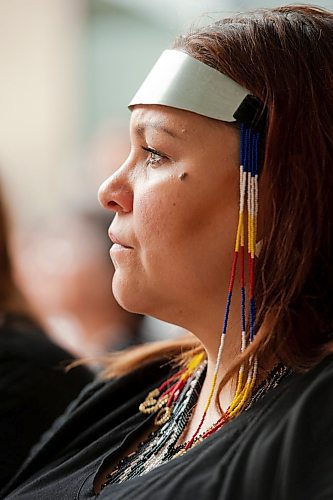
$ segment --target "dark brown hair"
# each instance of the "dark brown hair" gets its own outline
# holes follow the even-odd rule
[[[179,38],[173,46],[227,75],[247,89],[264,103],[267,111],[267,123],[264,155],[260,179],[260,237],[263,246],[258,260],[255,296],[258,307],[258,333],[252,347],[245,352],[243,358],[248,358],[251,351],[256,351],[260,358],[273,350],[280,360],[296,370],[308,370],[333,349],[330,339],[333,323],[333,121],[333,14],[321,9],[307,6],[288,6],[274,9],[263,9],[221,20],[207,27],[201,28]],[[192,347],[201,349],[197,341],[183,341],[145,346],[113,359],[106,372],[108,376],[120,374],[133,368],[140,362],[183,350],[188,353]],[[229,373],[233,373],[243,360],[240,356]]]

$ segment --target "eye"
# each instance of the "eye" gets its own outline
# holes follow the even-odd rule
[[[157,151],[152,148],[146,147],[142,147],[143,150],[149,153],[148,157],[145,162],[146,166],[150,166],[155,167],[160,165],[166,158],[166,157]]]

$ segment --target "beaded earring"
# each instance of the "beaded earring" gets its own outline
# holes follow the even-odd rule
[[[241,315],[241,353],[245,350],[246,346],[253,341],[255,334],[255,319],[254,284],[257,223],[258,207],[258,150],[260,135],[242,122],[240,129],[240,195],[239,218],[236,236],[235,249],[228,291],[220,344],[211,387],[209,395],[200,424],[192,437],[185,447],[185,451],[191,448],[202,428],[216,388],[217,376],[221,361],[227,329],[230,308],[238,261],[240,261]],[[175,374],[167,380],[158,388],[150,392],[145,400],[139,407],[140,412],[147,414],[158,412],[155,418],[155,424],[160,426],[171,420],[173,407],[186,383],[189,378],[204,360],[204,353],[195,355],[186,367]],[[257,372],[257,361],[255,357],[250,357],[246,380],[244,380],[245,370],[244,364],[240,367],[235,395],[227,410],[216,423],[201,435],[201,440],[214,432],[242,411],[251,395],[255,383]],[[249,300],[248,305],[249,327],[249,334],[247,340],[246,327],[246,302],[245,279],[245,225],[244,216],[247,201],[247,247],[249,263]]]
[[[238,260],[240,260],[241,315],[241,353],[245,350],[246,346],[253,341],[255,334],[255,317],[256,313],[254,295],[255,257],[258,209],[258,161],[259,157],[258,150],[260,133],[254,131],[242,122],[240,130],[240,200],[239,217],[236,237],[235,248],[223,325],[220,344],[211,387],[208,399],[199,425],[184,450],[188,450],[192,446],[200,432],[206,418],[216,388],[218,371],[220,367],[227,329],[230,307],[235,279]],[[245,382],[244,378],[245,366],[240,367],[235,395],[227,410],[215,424],[205,433],[200,437],[204,439],[221,427],[229,420],[241,412],[250,397],[256,380],[257,370],[257,357],[251,357],[249,361],[248,373]],[[247,210],[248,216],[247,220],[249,273],[249,338],[247,341],[246,328],[245,256],[245,235],[244,212],[246,197],[247,199]]]

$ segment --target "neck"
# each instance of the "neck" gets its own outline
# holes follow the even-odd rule
[[[215,335],[212,334],[212,330],[197,332],[197,337],[201,340],[206,352],[208,361],[206,375],[197,403],[193,411],[192,416],[185,434],[182,436],[182,440],[187,440],[191,438],[197,429],[201,421],[211,390],[216,371],[217,377],[214,393],[201,430],[203,432],[222,417],[217,404],[217,400],[224,413],[228,409],[235,395],[237,381],[237,377],[232,378],[219,390],[220,382],[231,367],[241,350],[241,307],[240,290],[235,288],[229,314],[228,326],[221,358],[218,368],[216,366],[221,336],[222,326],[215,328]],[[276,364],[276,360],[272,355],[271,359],[262,360],[261,368],[256,379],[258,384]]]
[[[241,293],[239,288],[235,285],[229,311],[226,333],[224,340],[222,355],[218,369],[218,378],[221,380],[230,367],[241,350]],[[220,304],[216,304],[215,309],[206,313],[205,315],[201,314],[202,317],[210,318],[210,323],[204,324],[200,330],[194,331],[194,333],[204,346],[207,355],[208,363],[207,375],[213,373],[217,360],[221,339],[224,320],[224,305],[223,302]]]

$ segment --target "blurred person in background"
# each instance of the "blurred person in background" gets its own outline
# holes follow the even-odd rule
[[[230,16],[178,38],[172,49],[164,52],[130,104],[131,151],[126,161],[100,186],[100,204],[115,214],[108,234],[114,243],[110,253],[114,264],[113,289],[117,301],[128,310],[151,315],[191,330],[196,336],[134,348],[110,358],[102,379],[91,385],[41,441],[2,496],[9,500],[48,499],[177,500],[296,500],[333,498],[333,339],[333,43],[333,13],[314,7],[287,6]]]
[[[32,446],[87,384],[93,380],[93,375],[87,368],[79,367],[66,373],[65,368],[67,363],[74,361],[73,356],[52,342],[44,332],[14,279],[13,266],[9,236],[10,231],[3,192],[0,196],[0,361],[0,484],[2,488],[16,472]],[[29,261],[25,261],[25,266],[29,268]]]
[[[70,211],[65,217],[58,217],[49,224],[49,228],[30,231],[17,247],[17,273],[23,288],[40,319],[46,327],[49,334],[55,341],[74,354],[81,357],[97,356],[113,350],[118,350],[141,343],[144,339],[142,329],[142,315],[133,314],[125,310],[115,301],[111,288],[112,277],[114,272],[109,256],[110,241],[106,234],[109,220],[101,211],[78,208]]]

